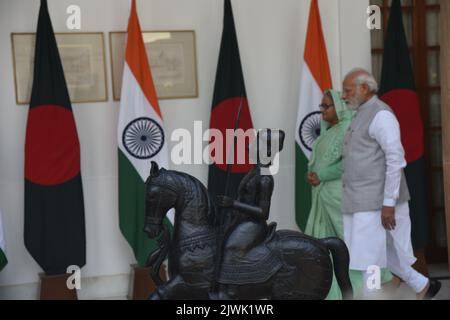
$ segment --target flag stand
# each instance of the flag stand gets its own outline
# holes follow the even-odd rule
[[[151,294],[156,290],[156,286],[151,278],[150,273],[150,268],[146,267],[141,267],[137,265],[133,264],[131,267],[131,279],[130,292],[128,298],[134,300],[147,300]],[[160,271],[160,276],[163,281],[166,281],[166,267],[162,263]]]
[[[39,273],[40,281],[40,300],[78,300],[77,295],[77,291],[74,289],[69,289],[67,286],[67,281],[71,274],[51,275],[47,275],[44,273]]]

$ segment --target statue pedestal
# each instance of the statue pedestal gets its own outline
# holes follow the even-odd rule
[[[156,286],[151,278],[150,273],[150,268],[141,267],[137,265],[131,265],[132,270],[131,273],[131,284],[130,289],[129,299],[136,300],[147,300],[151,294],[156,290]],[[160,276],[163,281],[166,281],[166,268],[164,264],[160,267]]]
[[[39,273],[40,281],[40,300],[77,300],[77,293],[76,289],[69,289],[67,286],[67,280],[72,274],[52,275],[47,275],[43,273]]]

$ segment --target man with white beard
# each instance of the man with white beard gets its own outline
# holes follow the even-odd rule
[[[350,253],[350,269],[362,271],[364,282],[364,299],[374,298],[375,290],[369,288],[367,284],[371,276],[369,272],[371,266],[386,268],[401,279],[417,293],[417,299],[432,299],[442,287],[440,281],[430,280],[411,268],[416,260],[414,256],[411,241],[411,223],[409,213],[409,204],[410,196],[403,170],[407,165],[400,135],[400,125],[392,110],[377,97],[378,84],[370,73],[362,69],[355,69],[346,76],[343,83],[343,97],[349,108],[357,112],[345,137],[343,149],[343,180],[342,207],[344,218],[344,237]]]

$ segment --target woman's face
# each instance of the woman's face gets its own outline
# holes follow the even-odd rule
[[[334,124],[338,122],[338,119],[335,107],[333,103],[333,101],[328,95],[324,95],[324,96],[322,100],[322,104],[320,109],[321,111],[323,120],[329,123]]]

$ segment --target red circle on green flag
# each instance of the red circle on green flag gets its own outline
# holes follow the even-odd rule
[[[421,117],[419,99],[415,91],[404,89],[397,89],[388,92],[381,97],[381,100],[390,106],[394,112],[400,124],[401,130],[401,137],[405,152],[406,161],[409,163],[415,162],[423,156],[424,152],[424,129]]]
[[[41,105],[29,109],[25,148],[25,178],[34,183],[44,185],[54,185],[63,183],[75,177],[80,171],[80,147],[75,123],[72,111],[67,108],[54,105]]]
[[[229,162],[229,155],[234,144],[233,139],[229,138],[227,143],[227,130],[234,130],[240,106],[242,105],[238,128],[245,132],[249,129],[253,129],[253,127],[247,99],[244,97],[235,97],[223,101],[213,108],[211,117],[210,128],[220,130],[223,138],[223,141],[221,153],[217,151],[212,157],[216,166],[223,171],[227,171],[227,162]],[[253,168],[253,164],[251,164],[249,158],[248,145],[249,139],[244,143],[239,143],[234,146],[234,160],[231,169],[231,173],[247,173]],[[245,154],[245,161],[240,161],[244,164],[239,164],[237,153]],[[212,142],[210,139],[210,145]]]

